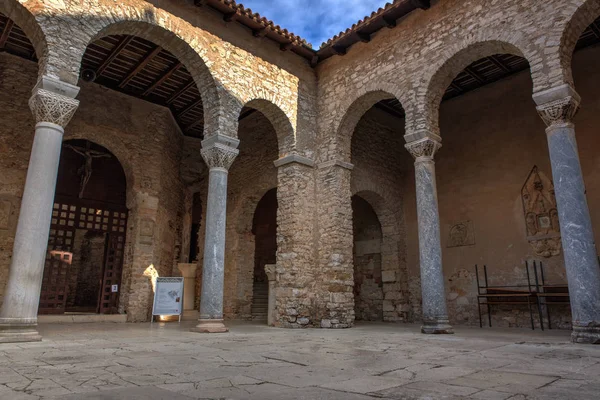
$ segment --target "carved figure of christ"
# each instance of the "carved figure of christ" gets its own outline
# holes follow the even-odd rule
[[[93,172],[92,165],[94,158],[109,158],[112,156],[108,153],[106,153],[99,151],[90,149],[90,144],[88,141],[85,148],[69,145],[65,145],[72,150],[83,157],[84,157],[84,162],[82,166],[78,169],[78,174],[81,178],[80,183],[80,189],[78,197],[83,199],[83,194]]]

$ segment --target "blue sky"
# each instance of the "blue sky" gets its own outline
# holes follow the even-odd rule
[[[277,24],[302,37],[312,44],[314,48],[319,48],[322,43],[341,31],[346,29],[367,15],[386,4],[387,0],[241,0],[240,3],[267,18],[272,20]]]

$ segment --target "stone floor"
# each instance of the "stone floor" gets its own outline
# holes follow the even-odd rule
[[[146,399],[150,400],[215,399],[316,399],[351,400],[381,398],[393,399],[600,399],[600,346],[569,344],[569,332],[464,328],[449,336],[428,336],[418,333],[418,326],[391,324],[361,324],[349,330],[284,330],[243,323],[230,323],[231,333],[209,335],[187,332],[193,323],[153,324],[92,323],[61,325],[41,325],[44,342],[23,344],[0,344],[0,400],[35,399]]]

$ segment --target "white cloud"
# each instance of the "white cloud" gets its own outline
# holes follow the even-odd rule
[[[265,17],[272,20],[277,24],[302,37],[317,48],[325,41],[340,32],[345,30],[364,17],[386,4],[386,0],[242,0],[242,4]]]

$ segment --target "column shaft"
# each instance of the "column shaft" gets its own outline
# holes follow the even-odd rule
[[[240,142],[236,139],[218,134],[205,139],[202,143],[202,156],[210,168],[209,173],[208,198],[206,212],[205,237],[199,324],[191,331],[205,333],[214,333],[227,332],[228,330],[223,323],[223,309],[226,225],[227,189],[228,170],[239,152],[236,148]]]
[[[441,251],[439,215],[434,161],[430,159],[421,160],[417,159],[415,163],[416,191],[419,241],[423,320],[422,333],[452,333],[449,324],[446,303]]]
[[[37,121],[34,138],[19,215],[7,287],[0,312],[0,343],[7,342],[40,341],[41,337],[37,331],[37,314],[49,235],[64,127],[70,121],[80,102],[74,99],[80,88],[43,76],[34,89],[29,105]]]
[[[454,332],[449,324],[445,296],[445,292],[441,250],[440,229],[434,155],[441,146],[439,135],[425,134],[423,138],[406,144],[408,150],[415,159],[416,196],[419,239],[420,268],[421,276],[423,324],[421,329],[422,333],[433,334],[450,334]]]
[[[569,291],[572,314],[572,341],[580,343],[600,343],[600,269],[591,221],[575,135],[575,129],[572,122],[579,108],[581,98],[570,85],[566,84],[537,93],[533,97],[537,105],[537,110],[548,127],[546,131],[553,177]]]
[[[227,183],[228,171],[223,168],[211,168],[209,174],[209,187],[206,218],[206,229],[203,266],[201,301],[200,306],[200,318],[223,320],[224,263],[227,190]]]
[[[37,124],[21,205],[10,270],[9,282],[0,314],[0,324],[23,325],[35,326],[37,322],[37,314],[48,239],[63,135],[63,128],[55,124],[42,122]]]
[[[547,130],[548,141],[562,240],[571,303],[573,330],[573,340],[577,342],[591,342],[600,343],[600,270],[597,253],[579,157],[575,135],[574,124],[568,124],[551,126]]]

